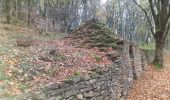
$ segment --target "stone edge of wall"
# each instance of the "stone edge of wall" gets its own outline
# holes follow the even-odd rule
[[[118,43],[118,49],[120,54],[114,62],[113,60],[113,64],[105,69],[99,70],[96,72],[84,75],[80,77],[75,77],[70,81],[66,81],[65,83],[61,84],[56,84],[52,85],[45,89],[44,93],[49,100],[125,100],[127,96],[130,89],[132,88],[134,80],[138,79],[147,68],[147,63],[145,55],[143,51],[133,44],[127,41],[121,41]]]

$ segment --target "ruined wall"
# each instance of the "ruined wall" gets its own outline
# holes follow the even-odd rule
[[[146,68],[147,66],[147,61],[145,60],[145,56],[143,52],[144,51],[139,50],[136,46],[126,41],[121,41],[123,42],[118,43],[119,56],[114,60],[112,65],[107,67],[104,69],[99,69],[101,68],[96,69],[92,72],[82,76],[77,75],[70,80],[66,81],[62,84],[58,84],[52,85],[49,87],[44,91],[49,100],[125,100],[129,90],[132,88],[133,82],[133,81],[139,77]]]

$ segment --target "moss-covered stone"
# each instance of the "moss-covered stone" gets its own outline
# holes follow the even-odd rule
[[[97,68],[93,68],[91,71],[97,74],[102,75],[103,75],[104,69],[99,67],[95,67]]]
[[[70,84],[76,83],[82,81],[82,77],[80,72],[75,72],[75,74],[66,79],[64,82]]]
[[[84,24],[71,33],[68,37],[69,38],[71,38],[71,43],[72,43],[79,47],[98,47],[102,49],[104,48],[102,47],[110,47],[115,48],[116,46],[117,37],[115,33],[109,28],[105,26],[106,25],[97,21],[89,20],[91,21],[88,21]]]

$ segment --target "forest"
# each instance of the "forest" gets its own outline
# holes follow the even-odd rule
[[[170,30],[170,0],[0,0],[0,99],[5,100],[153,100],[170,100],[170,83],[169,78],[170,74]],[[102,91],[102,85],[97,85],[99,89],[93,87],[92,91],[89,86],[83,93],[81,88],[76,94],[76,92],[63,89],[63,87],[57,88],[53,87],[56,92],[52,93],[44,92],[46,88],[50,88],[51,85],[58,84],[62,84],[69,83],[69,87],[75,87],[75,84],[82,83],[84,82],[82,77],[90,76],[90,86],[93,85],[93,79],[91,74],[97,73],[100,77],[109,75],[105,67],[109,66],[113,67],[113,63],[117,63],[120,59],[122,64],[113,70],[115,76],[116,71],[122,73],[122,76],[118,76],[114,81],[113,77],[111,83],[117,83],[106,99],[107,94],[100,94]],[[131,74],[133,76],[132,89],[126,89],[130,82],[128,74],[126,72]],[[121,92],[112,92],[115,91],[119,91],[119,78],[128,85],[123,85]],[[95,83],[100,83],[100,78],[95,78]],[[145,58],[147,61],[147,68],[145,71]],[[58,97],[59,90],[63,92]],[[70,85],[73,81],[74,84]],[[125,72],[124,68],[127,68]],[[102,73],[104,71],[106,75]],[[97,95],[98,91],[100,95]],[[140,70],[142,74],[140,75]],[[100,96],[103,98],[98,98]]]

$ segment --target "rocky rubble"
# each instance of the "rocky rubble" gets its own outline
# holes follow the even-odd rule
[[[71,44],[78,47],[89,48],[100,47],[98,48],[102,49],[109,47],[114,48],[116,47],[116,42],[118,39],[118,38],[114,32],[112,30],[105,26],[105,24],[98,22],[100,21],[94,20],[90,20],[88,21],[72,32],[71,32],[69,36],[65,37],[65,39],[69,40]]]

